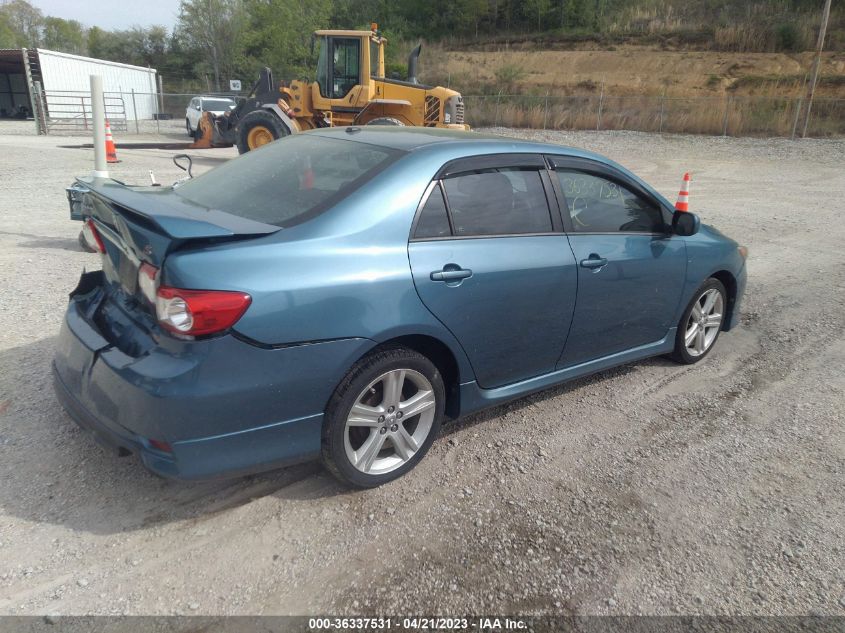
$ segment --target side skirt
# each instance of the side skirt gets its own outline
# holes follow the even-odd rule
[[[664,338],[658,341],[559,370],[494,389],[483,389],[474,381],[460,385],[460,415],[465,415],[527,395],[562,383],[624,364],[671,352],[674,348],[677,327],[669,330]]]

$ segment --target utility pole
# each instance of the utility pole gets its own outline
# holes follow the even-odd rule
[[[802,134],[802,138],[806,138],[813,98],[817,81],[822,52],[828,24],[831,5],[831,0],[826,0],[823,12],[821,25],[817,45],[816,55],[813,63],[806,101],[806,110]]]

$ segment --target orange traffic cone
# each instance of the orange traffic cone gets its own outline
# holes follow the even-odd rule
[[[689,173],[685,173],[683,179],[681,187],[675,207],[676,210],[682,212],[689,212],[689,190],[691,178]]]
[[[106,119],[105,126],[105,143],[107,163],[116,163],[120,162],[117,157],[115,144],[113,138],[109,122]]]

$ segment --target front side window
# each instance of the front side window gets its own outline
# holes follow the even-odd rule
[[[497,168],[474,171],[448,178],[443,181],[455,236],[528,234],[533,233],[543,233],[552,231],[552,223],[548,204],[540,175],[536,168]]]
[[[588,173],[572,170],[556,170],[565,202],[575,232],[635,232],[660,233],[664,231],[664,222],[661,210],[657,206],[635,194],[616,182]]]
[[[174,189],[175,193],[202,206],[264,223],[286,227],[308,220],[337,203],[403,155],[402,151],[369,144],[302,134],[290,136],[243,155],[190,180]]]
[[[352,38],[332,38],[332,44],[333,53],[332,92],[330,98],[343,98],[359,83],[360,73],[360,40]]]

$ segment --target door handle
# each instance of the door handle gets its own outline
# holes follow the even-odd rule
[[[442,281],[447,282],[465,279],[471,277],[472,271],[468,269],[459,269],[461,268],[446,266],[442,271],[435,271],[430,273],[430,279],[433,281]]]
[[[600,257],[596,254],[593,253],[586,259],[581,260],[580,266],[591,269],[596,269],[601,268],[607,264],[607,259]]]

